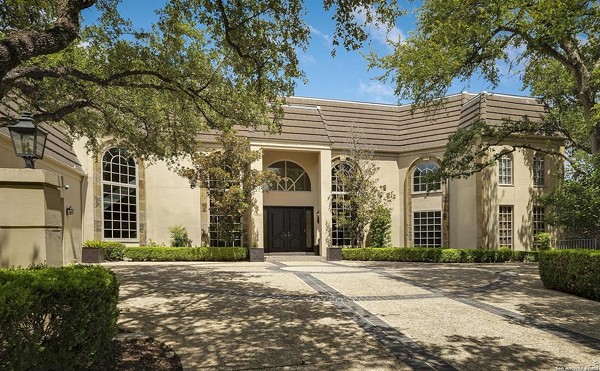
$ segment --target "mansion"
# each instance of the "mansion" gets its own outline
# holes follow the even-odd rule
[[[237,133],[250,139],[252,149],[261,151],[263,157],[251,165],[255,170],[271,169],[281,176],[276,185],[255,192],[256,207],[251,216],[241,220],[247,232],[236,242],[241,245],[263,248],[266,253],[314,253],[325,256],[328,247],[349,245],[348,234],[331,218],[336,209],[335,196],[345,193],[335,174],[352,160],[349,156],[353,136],[358,136],[360,145],[373,154],[372,159],[379,169],[378,182],[396,195],[391,204],[391,245],[401,247],[436,247],[532,250],[534,233],[548,231],[544,221],[544,207],[535,204],[536,197],[554,188],[562,172],[562,162],[529,150],[507,151],[497,164],[465,179],[454,179],[431,185],[425,184],[425,176],[439,167],[450,134],[480,120],[499,125],[506,119],[539,119],[545,110],[534,98],[485,93],[477,94],[461,93],[447,97],[444,106],[433,113],[426,113],[409,105],[403,106],[296,97],[288,97],[280,134],[273,134],[258,129],[242,128]],[[50,127],[45,158],[36,162],[36,170],[23,169],[23,161],[15,156],[6,128],[0,130],[0,265],[26,265],[47,260],[49,264],[62,264],[81,260],[81,243],[87,240],[119,241],[128,245],[169,244],[169,226],[184,225],[195,246],[218,246],[222,242],[216,231],[217,215],[212,215],[207,189],[190,188],[188,180],[176,174],[163,162],[147,164],[129,156],[127,150],[108,141],[99,155],[87,154],[81,141],[71,146],[64,131]],[[529,137],[521,140],[550,146],[555,150],[563,150],[563,139],[556,137]],[[25,254],[6,246],[29,246],[33,243],[40,248],[34,253]],[[498,154],[511,148],[507,141],[490,149]],[[23,201],[18,194],[24,186],[33,197]],[[20,220],[32,220],[32,225],[15,222],[14,213],[24,213]],[[216,143],[215,138],[207,134],[202,138],[205,143]],[[35,200],[44,204],[44,208],[32,204]]]

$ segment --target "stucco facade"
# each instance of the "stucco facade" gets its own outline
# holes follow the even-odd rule
[[[445,181],[427,192],[419,177],[440,163],[449,134],[481,119],[500,126],[503,119],[539,119],[544,110],[534,99],[485,93],[476,95],[464,93],[448,97],[443,108],[433,114],[415,110],[411,107],[292,97],[287,100],[281,133],[271,134],[260,129],[239,128],[238,133],[249,138],[252,149],[261,151],[263,157],[251,165],[260,171],[277,165],[293,168],[295,176],[302,173],[302,186],[297,189],[261,189],[254,193],[257,208],[242,220],[246,231],[239,242],[245,246],[264,248],[266,252],[315,252],[325,256],[327,247],[343,245],[343,233],[337,231],[332,213],[332,197],[336,186],[332,171],[336,164],[349,160],[350,139],[356,135],[361,146],[373,153],[372,161],[378,166],[378,183],[394,193],[396,199],[390,204],[392,224],[391,242],[393,246],[416,246],[495,249],[502,246],[522,250],[532,249],[534,230],[549,229],[537,219],[543,211],[535,203],[535,197],[554,188],[562,170],[562,164],[548,156],[534,161],[534,151],[511,151],[511,141],[494,146],[489,153],[507,151],[510,158],[510,183],[506,168],[491,167],[468,178]],[[206,189],[191,189],[188,181],[178,175],[164,161],[148,164],[128,158],[125,151],[110,139],[98,155],[88,155],[81,141],[62,151],[70,153],[66,158],[51,157],[39,163],[39,167],[59,174],[58,186],[61,211],[69,204],[75,211],[73,215],[62,215],[62,262],[80,259],[80,242],[93,239],[120,241],[130,245],[169,244],[169,226],[184,225],[194,245],[213,245],[217,241],[211,231],[212,216]],[[0,135],[0,168],[21,168],[20,160],[13,155],[8,138]],[[554,137],[518,139],[549,145],[555,150],[562,150],[563,139]],[[216,133],[208,133],[200,139],[214,146]],[[535,171],[538,178],[543,171],[543,185],[534,184]],[[6,226],[0,226],[0,233],[6,234]],[[502,166],[509,166],[508,158]]]

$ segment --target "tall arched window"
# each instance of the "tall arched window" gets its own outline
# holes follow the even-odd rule
[[[331,206],[332,216],[332,233],[331,240],[333,246],[349,246],[353,245],[349,232],[346,227],[342,222],[345,219],[352,217],[352,212],[344,201],[347,197],[347,193],[344,187],[343,179],[343,174],[349,174],[352,168],[350,163],[346,162],[339,162],[332,167],[332,180],[331,178],[332,188]]]
[[[138,236],[137,179],[137,170],[135,161],[125,149],[117,148],[110,148],[104,154],[102,160],[103,217],[103,238],[109,240],[137,240]]]
[[[301,166],[290,161],[279,161],[269,166],[267,170],[273,171],[278,177],[272,186],[272,189],[278,191],[311,191],[311,186],[310,179],[307,173]]]
[[[500,185],[512,185],[513,180],[512,179],[512,173],[513,169],[512,162],[512,158],[510,154],[506,153],[500,156],[498,160],[498,172],[499,170],[498,177],[499,175],[498,181]]]
[[[420,164],[415,168],[413,175],[413,192],[417,192],[438,191],[441,189],[441,184],[439,181],[431,182],[427,183],[426,176],[432,174],[441,167],[436,163],[431,161],[427,161]]]

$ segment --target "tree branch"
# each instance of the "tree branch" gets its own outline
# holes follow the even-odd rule
[[[11,70],[34,57],[42,55],[46,55],[55,53],[65,48],[76,39],[80,30],[79,16],[81,11],[92,6],[97,0],[64,0],[59,2],[57,18],[53,27],[42,31],[32,30],[23,30],[13,31],[0,41],[0,79],[6,75]]]

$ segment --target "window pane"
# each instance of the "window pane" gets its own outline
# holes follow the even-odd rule
[[[429,174],[429,176],[439,169],[439,165],[434,162],[429,161],[419,164],[415,169],[413,175],[413,192],[437,191],[441,190],[441,184],[439,181],[426,183],[426,178]]]
[[[111,212],[104,212],[104,221],[103,225],[105,229],[104,237],[110,239],[126,239],[135,238],[137,229],[136,217],[137,187],[135,176],[135,162],[126,150],[122,149],[111,148],[104,153],[102,166],[103,172],[103,199],[104,209]]]
[[[418,247],[442,247],[441,218],[441,211],[425,211],[421,212],[414,212],[413,217],[413,246]]]
[[[513,206],[499,206],[499,247],[513,248],[513,233],[512,229],[513,211]]]

